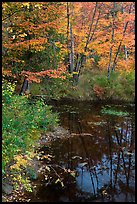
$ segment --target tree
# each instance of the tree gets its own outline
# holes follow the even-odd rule
[[[29,76],[31,80],[40,81],[36,79],[36,78],[34,73],[41,72],[40,74],[42,77],[42,73],[46,75],[50,73],[49,70],[56,69],[55,78],[61,71],[62,68],[64,73],[63,60],[63,56],[61,52],[62,47],[64,42],[63,35],[58,32],[58,25],[59,17],[63,11],[58,8],[62,6],[62,3],[52,2],[45,2],[41,3],[33,2],[22,3],[14,2],[5,2],[2,4],[3,8],[3,49],[5,52],[3,56],[3,67],[4,73],[10,73],[6,71],[9,71],[13,75],[17,76],[19,74],[24,74],[24,71],[32,72],[32,76],[29,72]],[[51,76],[54,75],[52,71]],[[43,72],[47,70],[47,73]]]
[[[123,33],[121,41],[120,40],[119,45],[116,53],[112,67],[112,71],[114,71],[116,66],[118,55],[120,51],[121,46],[123,42],[123,40],[125,36],[128,24],[129,24],[129,20],[128,19],[124,25]],[[132,4],[131,2],[129,9],[129,15],[131,13],[132,5]]]
[[[3,11],[2,15],[3,21],[2,25],[3,33],[2,31],[3,39],[2,47],[3,59],[3,73],[17,77],[27,72],[31,80],[40,81],[38,77],[46,76],[53,77],[60,77],[65,78],[65,74],[70,71],[78,81],[79,75],[86,68],[90,68],[97,67],[101,70],[106,70],[110,77],[110,72],[116,69],[121,70],[126,70],[133,66],[134,62],[134,43],[135,31],[134,27],[135,21],[135,7],[134,2],[66,2],[68,3],[60,2],[3,2],[2,7]]]
[[[74,69],[74,44],[73,29],[72,24],[71,15],[73,15],[73,3],[70,3],[70,5],[67,1],[67,23],[68,21],[67,26],[67,41],[68,55],[69,63],[69,67],[68,69],[69,73],[72,73]]]
[[[112,50],[114,42],[114,35],[115,25],[116,11],[116,2],[113,2],[113,10],[111,11],[112,19],[112,26],[111,24],[112,30],[112,37],[110,49],[110,56],[108,68],[108,78],[110,78],[110,74],[112,61]]]

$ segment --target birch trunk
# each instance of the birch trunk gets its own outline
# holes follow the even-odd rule
[[[67,3],[67,42],[68,54],[68,58],[69,64],[68,69],[69,73],[72,73],[74,69],[74,40],[73,33],[72,24],[70,20],[70,8],[68,2]],[[72,9],[72,13],[73,15],[73,11]]]
[[[72,24],[70,24],[70,73],[72,73],[74,69],[74,40],[72,28]]]
[[[93,14],[91,21],[91,22],[88,35],[87,38],[86,44],[84,48],[84,52],[88,51],[87,50],[88,45],[89,43],[92,39],[94,35],[94,33],[96,29],[100,15],[100,10],[99,12],[98,19],[97,17],[96,23],[94,29],[93,28],[93,24],[95,20],[95,15],[97,11],[98,2],[96,2],[96,3]],[[75,70],[77,70],[77,73],[78,71],[80,75],[81,69],[85,60],[85,58],[84,54],[83,54],[79,56],[77,60],[77,64]],[[91,34],[92,32],[92,36]]]
[[[121,46],[123,41],[123,37],[122,40],[120,42],[115,56],[112,68],[112,71],[115,71],[115,69],[117,61],[118,55],[120,51]],[[127,26],[129,22],[127,21],[124,27],[123,36],[124,37],[127,27]]]
[[[124,50],[125,58],[124,58],[126,61],[128,56],[127,55],[127,49],[125,44],[124,46]],[[124,10],[123,5],[122,3],[121,9],[121,13],[124,14]]]
[[[69,5],[67,1],[67,47],[68,57],[67,61],[69,62],[69,20],[70,22],[69,18],[70,14],[69,13]],[[68,64],[68,72],[70,69],[70,64]]]
[[[115,16],[116,2],[113,2],[113,7],[112,18],[113,18],[112,22],[113,20],[112,25],[112,37],[111,42],[112,44],[110,48],[109,62],[108,69],[108,80],[110,78],[110,74],[112,61],[112,49],[114,41],[114,29],[115,31],[114,26]]]
[[[125,59],[126,61],[128,57],[126,45],[124,45],[124,49]]]

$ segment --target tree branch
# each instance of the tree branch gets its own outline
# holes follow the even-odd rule
[[[1,20],[4,21],[12,16],[16,13],[22,11],[23,11],[24,7],[23,9],[17,10],[12,13],[13,14],[8,14],[8,16]]]

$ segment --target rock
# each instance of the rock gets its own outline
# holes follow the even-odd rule
[[[36,170],[30,168],[30,170],[29,168],[27,173],[30,179],[33,180],[37,180],[38,176],[38,174]]]
[[[13,186],[9,185],[10,184],[3,183],[2,186],[2,192],[8,194],[8,195],[12,193],[13,189]]]
[[[39,176],[39,175],[38,171],[41,166],[41,165],[40,161],[36,158],[32,158],[34,159],[30,162],[31,166],[27,168],[27,173],[30,179],[33,180],[37,180]]]

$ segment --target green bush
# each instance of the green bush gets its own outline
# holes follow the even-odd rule
[[[134,71],[130,72],[121,72],[119,71],[111,72],[109,80],[107,77],[107,71],[91,70],[85,70],[80,77],[80,79],[78,85],[75,87],[69,89],[71,89],[70,96],[72,96],[75,98],[80,98],[84,100],[92,100],[97,99],[96,97],[96,93],[94,89],[96,87],[98,87],[101,91],[102,89],[102,95],[101,99],[108,99],[119,100],[134,101],[135,93],[135,75]]]
[[[50,99],[59,99],[59,98],[67,96],[69,92],[69,88],[71,85],[71,81],[70,83],[69,79],[63,80],[59,78],[46,78],[45,76],[44,80],[43,78],[40,84],[34,83],[32,83],[31,88],[31,94],[34,95],[44,95],[45,98]]]
[[[121,72],[117,70],[113,72],[111,72],[109,80],[107,77],[107,70],[103,71],[97,70],[84,70],[81,75],[80,75],[78,84],[74,85],[72,79],[68,75],[66,80],[63,80],[58,78],[56,79],[44,78],[40,84],[35,84],[34,82],[31,86],[31,91],[32,95],[43,95],[48,99],[59,99],[63,97],[67,97],[74,98],[82,100],[95,100],[99,98],[103,100],[111,99],[115,100],[119,100],[134,101],[135,93],[135,75],[134,71],[128,72]],[[97,92],[95,89],[98,87],[98,88]]]
[[[52,113],[51,108],[50,106],[43,104],[45,103],[41,100],[37,101],[34,103],[30,103],[30,102],[26,96],[20,97],[22,96],[13,95],[15,84],[11,84],[5,81],[3,81],[2,86],[2,169],[3,173],[5,173],[5,169],[9,163],[13,160],[16,155],[26,155],[26,151],[27,152],[29,153],[34,151],[34,145],[36,148],[36,142],[40,138],[40,134],[44,131],[46,131],[50,128],[58,125],[58,115],[54,113]]]
[[[135,87],[135,73],[133,71],[128,73],[126,72],[120,72],[116,71],[118,72],[114,72],[110,79],[109,90],[108,95],[111,91],[113,93],[112,98],[115,99],[119,99],[127,101],[134,101]]]

